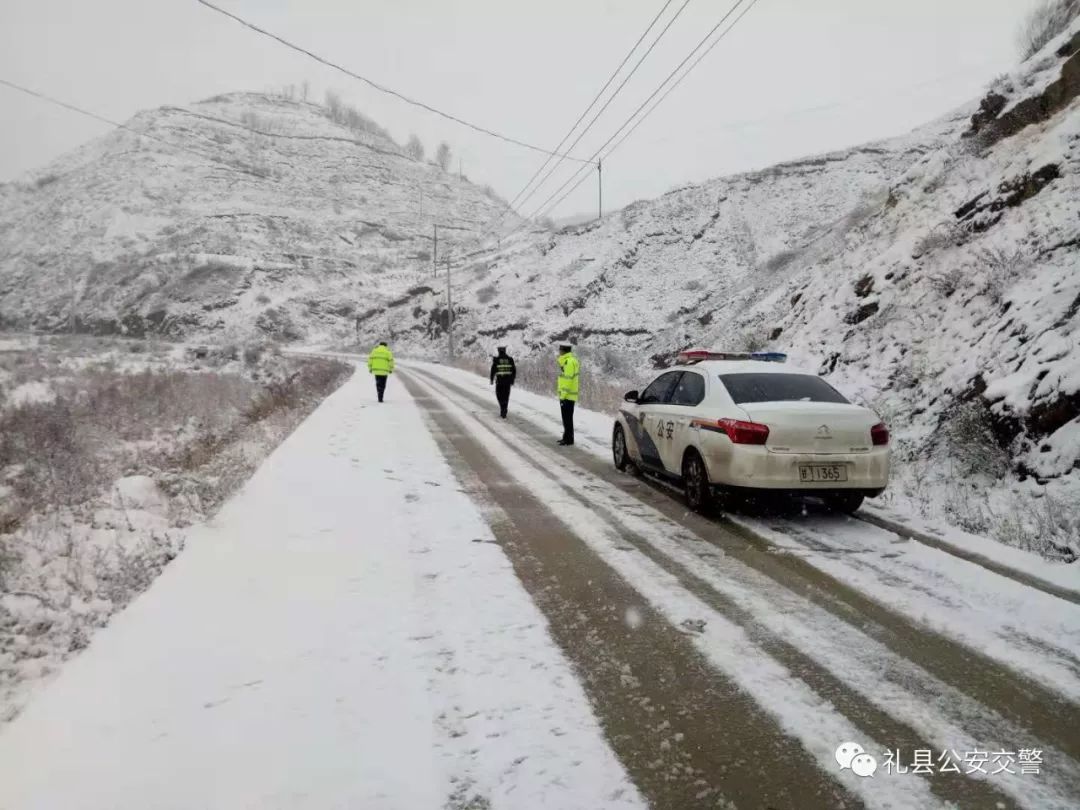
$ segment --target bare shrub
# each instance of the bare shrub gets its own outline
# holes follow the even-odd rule
[[[265,344],[248,344],[243,348],[242,357],[244,364],[248,366],[257,366],[262,358],[265,348]]]
[[[1044,2],[1031,11],[1023,23],[1017,34],[1017,42],[1023,59],[1027,60],[1033,56],[1052,40],[1067,30],[1073,21],[1080,16],[1080,0],[1044,0]]]
[[[938,224],[917,241],[912,251],[912,257],[917,259],[936,250],[961,244],[966,234],[963,228],[955,223],[949,222]]]
[[[992,525],[992,534],[1002,543],[1041,554],[1046,557],[1074,564],[1080,557],[1080,505],[1048,495],[1038,499],[1026,499],[1021,503],[1018,498]]]
[[[702,290],[704,287],[704,283],[699,279],[691,279],[685,283],[683,289],[689,292],[694,292]]]
[[[449,170],[451,161],[451,149],[448,143],[444,141],[439,144],[437,149],[435,159],[438,166],[445,172]]]
[[[249,424],[260,422],[277,413],[303,406],[313,406],[341,383],[353,371],[347,364],[336,361],[312,358],[302,361],[296,370],[283,379],[271,380],[243,411],[243,418]]]
[[[423,161],[425,153],[424,145],[415,133],[410,135],[405,147],[406,154],[415,160],[419,161]]]
[[[111,546],[108,550],[98,547],[93,562],[94,575],[98,585],[98,593],[110,600],[116,609],[126,605],[149,586],[167,564],[175,558],[179,548],[167,539],[156,536],[144,540],[131,550],[121,545]]]
[[[985,276],[984,291],[993,303],[1000,304],[1007,290],[1028,265],[1027,257],[1022,250],[996,247],[989,247],[977,252],[975,258],[984,270]]]
[[[982,475],[996,479],[1008,470],[1008,454],[998,445],[989,413],[981,399],[957,404],[947,412],[938,432],[950,458],[958,464],[962,473],[968,475]]]
[[[734,343],[734,349],[738,351],[751,352],[760,351],[766,348],[768,344],[768,340],[762,332],[753,330],[748,330],[736,336]]]
[[[477,292],[477,296],[479,303],[486,304],[493,300],[496,295],[497,289],[493,283],[480,288]]]
[[[255,300],[258,303],[262,305],[268,305],[271,301],[270,296],[263,292],[261,292],[256,295]]]
[[[325,98],[325,106],[329,119],[357,133],[370,134],[392,141],[389,132],[356,108],[344,102],[338,94],[332,91],[327,91]]]
[[[950,297],[958,290],[962,287],[965,280],[965,275],[962,268],[955,266],[944,270],[943,270],[929,277],[928,282],[932,288],[941,295],[946,298]]]

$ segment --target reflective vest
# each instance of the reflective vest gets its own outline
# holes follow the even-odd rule
[[[387,346],[377,345],[371,352],[368,359],[368,364],[369,372],[377,376],[386,376],[390,374],[394,371],[394,360],[392,352]]]
[[[514,364],[510,357],[498,356],[495,361],[495,377],[505,377],[513,375],[514,371]]]
[[[566,400],[577,401],[579,390],[579,379],[580,365],[578,359],[571,353],[566,353],[559,356],[557,361],[560,369],[557,386],[559,400]]]

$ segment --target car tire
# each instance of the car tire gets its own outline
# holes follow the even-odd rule
[[[828,507],[834,511],[848,514],[852,514],[860,508],[864,500],[864,494],[855,492],[857,493],[845,493],[828,496],[825,500]]]
[[[688,505],[692,510],[701,514],[707,514],[712,510],[714,503],[712,489],[708,477],[708,473],[703,460],[697,451],[691,450],[685,455],[683,463],[682,476],[686,500]]]
[[[617,470],[621,472],[626,470],[631,463],[626,443],[625,433],[621,424],[616,423],[613,430],[612,447],[614,465]]]

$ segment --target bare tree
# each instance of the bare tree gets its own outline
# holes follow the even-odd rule
[[[337,121],[341,120],[343,104],[340,96],[333,91],[327,91],[325,97],[325,105],[329,113],[332,120]]]
[[[425,150],[423,145],[416,133],[411,134],[405,148],[406,153],[415,160],[420,161],[424,159]]]
[[[1040,50],[1053,39],[1067,30],[1073,20],[1080,16],[1080,0],[1046,0],[1032,10],[1018,32],[1018,41],[1023,59],[1028,59]]]
[[[301,97],[304,102],[308,102],[311,88],[309,80],[305,80],[301,86]]]
[[[444,141],[439,144],[436,154],[436,162],[444,172],[449,170],[451,159],[451,150],[449,144]]]

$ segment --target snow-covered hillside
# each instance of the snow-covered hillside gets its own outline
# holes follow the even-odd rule
[[[943,511],[966,528],[1066,558],[1080,556],[1080,517],[1069,502],[1080,502],[1080,206],[1080,101],[1080,22],[965,108],[900,138],[689,186],[558,232],[521,229],[507,216],[500,245],[463,230],[451,232],[454,275],[455,329],[460,350],[475,362],[504,342],[520,357],[548,353],[558,340],[576,343],[586,361],[585,373],[640,381],[686,345],[777,348],[824,374],[846,393],[876,407],[895,430],[898,481],[891,495]],[[0,325],[215,338],[262,336],[323,347],[389,338],[397,349],[432,358],[446,351],[445,274],[431,274],[431,224],[436,221],[483,229],[504,207],[491,193],[409,157],[387,137],[341,128],[315,105],[241,93],[203,102],[190,111],[167,108],[138,116],[132,124],[218,162],[118,130],[20,183],[0,186]]]
[[[171,337],[235,331],[285,340],[328,339],[354,334],[357,318],[371,317],[388,298],[431,277],[432,223],[467,227],[504,209],[494,193],[412,157],[374,127],[366,133],[335,122],[325,107],[257,94],[233,94],[204,101],[187,109],[167,107],[137,115],[129,124],[57,161],[19,183],[0,185],[0,326],[109,334],[162,333]],[[465,232],[444,229],[439,239],[451,244]]]
[[[984,100],[902,138],[678,189],[654,201],[638,202],[595,223],[515,240],[462,272],[455,298],[460,346],[482,355],[504,342],[521,355],[549,352],[556,341],[567,340],[594,354],[593,374],[610,365],[611,349],[625,356],[639,381],[686,345],[780,349],[821,372],[847,393],[877,407],[894,428],[908,496],[923,503],[935,501],[967,528],[1068,557],[1080,549],[1080,521],[1064,505],[1080,501],[1080,135],[1080,26],[1076,25],[1009,76],[998,78]],[[418,296],[402,304],[393,337],[419,351],[431,351],[424,325],[438,297]],[[1023,528],[1002,518],[1032,510],[1040,517]],[[1009,484],[986,501],[971,497],[999,479]]]

